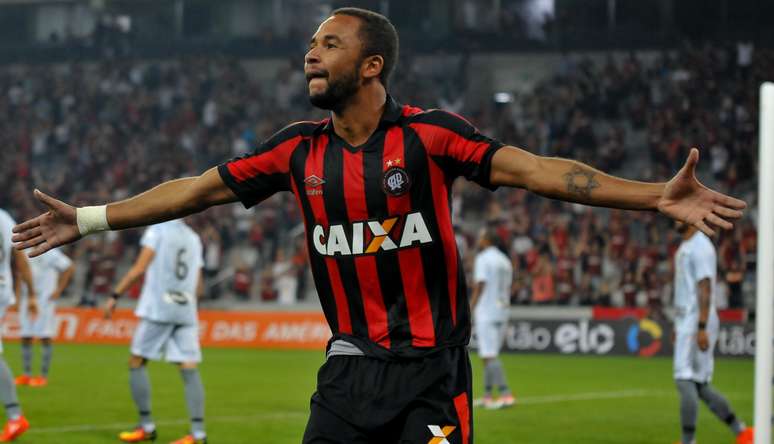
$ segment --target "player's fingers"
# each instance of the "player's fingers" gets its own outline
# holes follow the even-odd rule
[[[695,172],[696,166],[699,160],[699,150],[694,147],[690,151],[684,167],[687,173],[691,176],[695,176]]]
[[[727,230],[733,228],[733,224],[723,219],[712,213],[709,213],[705,219],[708,222],[717,227]]]
[[[694,224],[694,226],[708,236],[712,237],[715,233],[714,229],[713,231],[709,226],[708,227],[702,219]]]
[[[16,243],[19,242],[23,242],[33,238],[41,235],[42,231],[40,227],[36,225],[36,227],[26,230],[18,234],[12,236],[11,240]]]
[[[12,232],[15,233],[21,233],[29,229],[37,227],[40,225],[40,216],[33,218],[13,227]]]
[[[50,250],[52,247],[49,243],[45,242],[43,242],[33,249],[32,249],[28,255],[28,257],[33,258],[41,255]]]
[[[740,211],[725,207],[724,206],[716,205],[713,209],[714,213],[724,218],[729,219],[738,219],[742,217],[743,213]]]
[[[34,192],[35,197],[41,202],[50,208],[54,209],[62,204],[62,202],[44,193],[37,189],[35,189]]]
[[[23,250],[29,248],[34,247],[46,241],[45,237],[39,235],[35,237],[19,243],[15,244],[14,247],[19,250]]]
[[[718,194],[715,200],[717,204],[737,210],[741,210],[745,209],[747,205],[745,201],[721,194]]]

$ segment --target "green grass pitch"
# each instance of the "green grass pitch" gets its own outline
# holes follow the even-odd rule
[[[584,357],[507,355],[503,358],[511,385],[519,402],[514,408],[497,411],[475,411],[475,443],[482,444],[531,443],[538,444],[615,443],[640,444],[673,443],[679,436],[678,401],[671,377],[671,361],[667,359],[644,359],[621,357]],[[307,417],[309,397],[314,389],[316,372],[323,359],[323,352],[231,349],[204,349],[205,360],[201,368],[207,397],[206,416],[209,438],[211,444],[272,443],[300,443]],[[20,387],[20,401],[33,428],[17,442],[40,444],[84,444],[117,442],[116,434],[137,421],[128,388],[127,346],[56,345],[49,386],[44,388]],[[153,391],[153,410],[159,432],[159,442],[167,443],[187,433],[187,417],[180,378],[175,367],[164,363],[151,363],[149,367]],[[753,361],[723,359],[716,362],[715,386],[726,394],[739,415],[749,422],[752,414]],[[698,444],[733,443],[733,435],[702,406],[698,424]],[[19,344],[5,344],[5,356],[15,373],[20,371]],[[481,390],[481,365],[474,355],[475,393]]]

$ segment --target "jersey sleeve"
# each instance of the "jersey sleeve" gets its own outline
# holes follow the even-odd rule
[[[60,273],[61,273],[68,269],[72,264],[72,260],[67,256],[57,249],[51,250],[54,254],[52,258],[52,266]]]
[[[158,252],[162,237],[158,226],[151,226],[146,230],[141,238],[140,242],[140,246],[149,248],[155,252]]]
[[[716,274],[716,254],[709,240],[705,243],[703,242],[697,246],[699,247],[692,250],[691,256],[692,270],[694,274],[693,279],[697,282],[707,278],[712,279]]]
[[[476,284],[487,281],[487,270],[485,257],[481,255],[476,257],[474,264],[474,283]]]
[[[412,117],[409,126],[415,130],[432,158],[438,163],[447,175],[454,177],[463,176],[467,179],[475,182],[486,188],[494,190],[498,188],[490,182],[491,163],[492,158],[497,150],[503,147],[503,143],[482,134],[465,119],[455,114],[440,110],[432,110]]]
[[[254,206],[279,191],[290,191],[290,156],[303,138],[299,127],[305,124],[299,123],[288,126],[271,137],[252,152],[230,160],[218,166],[218,171],[223,181],[234,193],[246,208]]]

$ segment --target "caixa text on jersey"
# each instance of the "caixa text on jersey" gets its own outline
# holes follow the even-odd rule
[[[319,224],[315,225],[312,232],[312,238],[315,249],[320,255],[329,256],[341,255],[343,256],[369,254],[377,253],[381,250],[388,251],[434,242],[421,212],[413,212],[406,214],[401,222],[401,216],[392,217],[381,221],[373,220],[354,222],[350,224],[333,224],[327,228]]]

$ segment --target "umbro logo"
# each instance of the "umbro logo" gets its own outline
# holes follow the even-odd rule
[[[306,186],[314,188],[314,187],[318,187],[322,185],[326,182],[325,180],[315,175],[312,175],[304,179]]]
[[[428,444],[451,444],[447,439],[456,428],[457,427],[451,425],[447,426],[441,427],[437,425],[427,425],[434,437],[429,440]]]
[[[324,193],[320,187],[327,182],[323,179],[315,175],[311,175],[304,179],[304,182],[307,188],[305,193],[310,196],[320,196]]]

